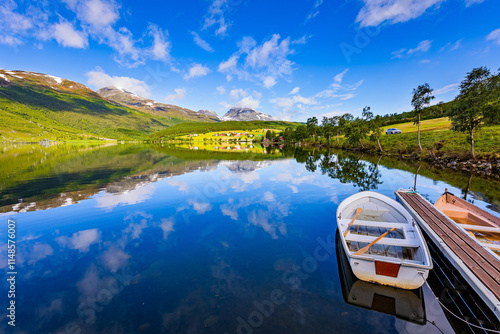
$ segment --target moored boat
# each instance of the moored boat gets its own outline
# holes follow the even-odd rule
[[[343,247],[355,276],[364,281],[406,289],[416,289],[424,283],[432,266],[432,262],[426,243],[418,226],[403,206],[387,196],[371,191],[364,191],[351,196],[344,200],[337,209],[337,222]]]
[[[492,251],[495,256],[500,256],[500,219],[470,203],[460,198],[445,190],[445,193],[438,198],[435,203],[435,207],[456,223],[456,225],[464,230],[470,235],[483,247]]]

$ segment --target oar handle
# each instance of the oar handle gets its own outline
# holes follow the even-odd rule
[[[344,238],[347,235],[351,227],[359,214],[362,212],[362,208],[357,208],[356,211],[356,213],[354,217],[347,228],[344,234]]]
[[[390,230],[386,232],[377,238],[369,244],[361,249],[354,253],[354,255],[361,255],[365,253],[368,249],[380,240],[390,233],[395,230],[395,227]]]

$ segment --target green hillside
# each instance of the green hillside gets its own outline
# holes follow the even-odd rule
[[[197,123],[185,123],[176,125],[151,135],[150,140],[159,140],[172,138],[184,135],[197,133],[198,134],[220,131],[247,131],[259,129],[278,129],[282,130],[288,127],[294,128],[299,124],[285,121],[224,121],[226,122],[214,123],[201,122]]]
[[[8,71],[0,70],[0,141],[40,141],[44,139],[55,140],[70,140],[102,138],[124,140],[144,139],[150,134],[187,120],[176,116],[167,117],[144,112],[109,102],[85,86],[74,82],[37,73],[20,71]]]

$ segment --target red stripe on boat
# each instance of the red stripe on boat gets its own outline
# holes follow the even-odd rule
[[[392,277],[398,277],[399,270],[400,268],[400,264],[391,263],[380,261],[375,261],[375,267],[377,276],[378,275],[382,275]]]

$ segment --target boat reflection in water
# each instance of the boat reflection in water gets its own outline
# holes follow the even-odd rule
[[[339,234],[337,230],[336,236],[337,250],[337,257],[339,268],[339,273],[344,301],[351,305],[395,316],[400,319],[419,325],[426,325],[426,320],[423,293],[421,288],[413,290],[407,290],[371,283],[357,279],[351,269],[346,255],[341,243]]]

